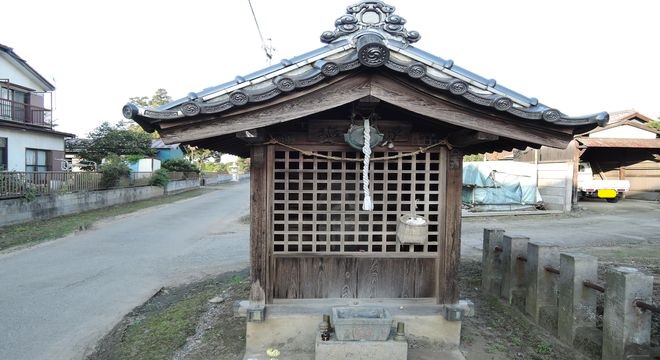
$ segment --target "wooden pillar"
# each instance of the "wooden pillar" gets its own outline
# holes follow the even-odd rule
[[[445,216],[444,236],[439,240],[439,250],[440,254],[438,264],[438,303],[443,304],[453,304],[458,303],[459,292],[458,283],[458,271],[460,256],[461,224],[461,215],[462,173],[463,153],[455,149],[444,153],[448,154],[445,168],[446,169]]]
[[[250,302],[255,305],[262,305],[272,300],[272,293],[269,289],[269,266],[270,242],[270,207],[272,203],[270,197],[271,193],[270,189],[272,173],[272,148],[268,146],[255,146],[251,148],[250,179],[251,183],[250,206],[251,221],[250,230],[250,275],[251,283]]]
[[[579,165],[581,152],[579,148],[576,140],[572,140],[569,144],[568,147],[572,152],[573,171],[572,186],[572,206],[577,206],[579,198],[578,193],[578,183]]]
[[[619,180],[625,180],[626,178],[626,169],[624,164],[622,163],[620,163],[619,166]]]

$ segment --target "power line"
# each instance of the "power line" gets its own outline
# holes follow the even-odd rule
[[[249,4],[254,21],[259,34],[262,46],[268,59],[268,63],[270,64],[275,49],[272,47],[272,43],[267,45],[262,34],[262,32],[257,19],[251,0],[248,0],[248,4]]]

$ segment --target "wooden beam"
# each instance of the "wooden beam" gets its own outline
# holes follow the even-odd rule
[[[455,149],[449,152],[447,162],[445,202],[445,220],[444,235],[440,240],[438,245],[440,254],[440,258],[438,262],[438,304],[454,304],[458,302],[459,293],[458,282],[458,270],[460,258],[461,228],[461,218],[462,172],[462,163],[463,153]]]
[[[263,130],[257,129],[251,129],[249,130],[241,131],[236,133],[236,138],[237,138],[249,144],[257,144],[262,143],[266,141]]]
[[[379,99],[408,110],[437,120],[465,128],[484,132],[509,138],[557,148],[565,148],[567,144],[572,138],[571,134],[553,129],[553,125],[543,122],[547,127],[539,127],[529,124],[525,124],[525,120],[508,120],[468,109],[441,99],[421,89],[410,84],[380,75],[374,75],[371,87],[371,94]],[[527,120],[531,122],[540,122],[543,120]]]
[[[499,139],[499,136],[493,134],[477,131],[469,130],[465,129],[453,133],[449,136],[448,141],[453,147],[461,148],[476,144],[495,141]]]
[[[180,122],[169,124],[162,123],[163,128],[160,132],[162,137],[167,138],[169,142],[186,142],[268,126],[292,120],[317,113],[349,103],[369,95],[371,82],[369,74],[359,74],[346,78],[340,82],[335,82],[309,92],[296,93],[297,97],[283,97],[267,106],[252,109],[253,111],[245,112],[234,115],[225,116],[205,121],[186,124]]]

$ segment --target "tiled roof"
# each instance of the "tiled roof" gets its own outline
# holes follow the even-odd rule
[[[208,114],[219,114],[230,109],[267,101],[297,89],[308,87],[344,72],[350,72],[357,68],[386,68],[446,94],[529,121],[543,121],[562,126],[576,126],[607,123],[609,116],[606,112],[580,117],[571,117],[554,108],[540,103],[536,98],[528,97],[503,86],[493,79],[487,79],[458,66],[452,61],[430,54],[410,44],[420,40],[420,34],[404,28],[405,20],[394,13],[394,8],[379,1],[367,1],[347,7],[347,14],[335,20],[336,30],[322,33],[321,40],[329,44],[320,48],[247,75],[238,77],[232,81],[202,90],[155,109],[142,108],[132,104],[124,105],[123,116],[134,120],[146,128],[152,128],[156,123]]]
[[[608,138],[592,138],[582,137],[575,140],[588,147],[620,148],[637,148],[660,149],[660,138],[652,139],[630,139]]]
[[[622,110],[624,111],[610,112],[610,120],[607,125],[590,130],[580,135],[587,135],[618,127],[627,126],[631,126],[640,129],[658,134],[660,134],[660,131],[649,126],[646,124],[654,120],[634,110]]]
[[[640,113],[634,109],[627,109],[629,110],[624,110],[612,112],[609,112],[610,119],[609,123],[611,124],[625,120],[637,119],[643,122],[648,122],[653,121],[653,119]]]
[[[50,91],[54,91],[55,87],[33,68],[23,59],[14,52],[12,48],[2,44],[0,44],[0,52],[4,52],[6,54],[23,68],[34,77],[37,81],[41,82],[45,90]]]

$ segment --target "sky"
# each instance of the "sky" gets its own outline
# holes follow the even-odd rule
[[[104,121],[115,123],[123,119],[121,109],[131,96],[152,96],[157,89],[165,88],[174,100],[269,66],[247,0],[220,1],[202,0],[114,0],[110,1],[32,0],[3,2],[0,43],[10,47],[56,87],[53,112],[58,130],[84,137]],[[388,4],[396,7],[396,13],[407,20],[406,29],[420,31],[421,39],[415,46],[482,76],[495,79],[500,84],[571,116],[634,109],[654,119],[660,116],[660,61],[657,56],[660,39],[660,3],[648,0],[497,0],[446,1],[440,0],[387,0]],[[323,31],[334,30],[334,22],[355,0],[251,0],[264,38],[270,39],[275,50],[274,63],[323,46],[319,39]]]

